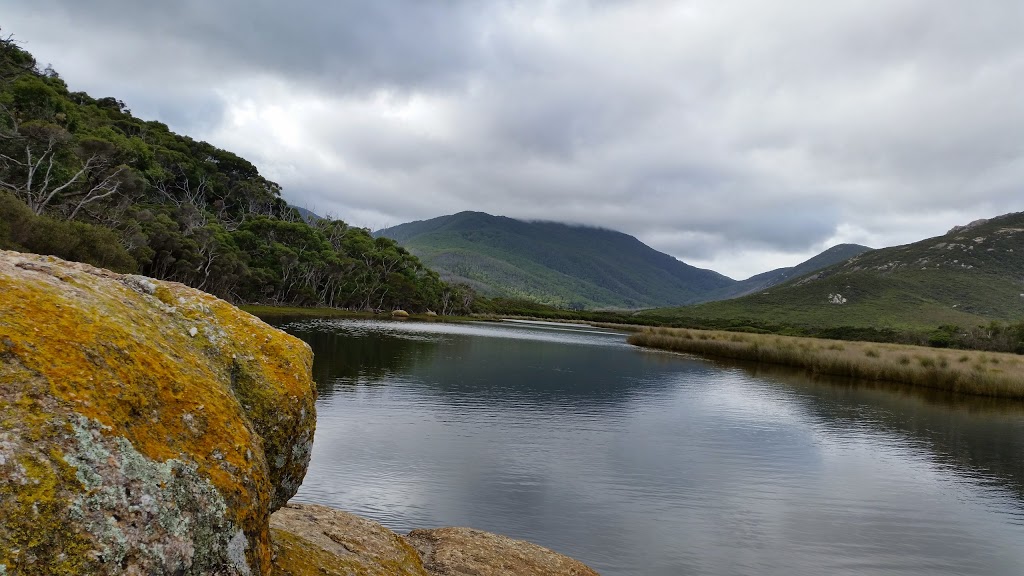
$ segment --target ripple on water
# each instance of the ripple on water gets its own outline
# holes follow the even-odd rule
[[[849,382],[811,381],[801,373],[714,363],[678,355],[649,353],[629,347],[621,334],[562,327],[476,323],[463,325],[331,320],[291,324],[287,328],[313,344],[322,393],[312,463],[297,499],[341,507],[380,521],[396,530],[446,525],[468,525],[534,541],[587,562],[606,575],[691,574],[1024,574],[1024,415],[1020,409],[943,403],[934,398]]]

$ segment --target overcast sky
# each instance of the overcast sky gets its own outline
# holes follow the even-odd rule
[[[918,240],[974,219],[1024,209],[1024,2],[1017,0],[706,0],[681,1],[343,0],[138,2],[134,0],[6,0],[0,24],[43,63],[51,63],[73,89],[124,100],[136,115],[243,155],[283,188],[288,201],[371,229],[470,209],[525,219],[557,220],[619,229],[666,253],[737,278],[800,261],[837,242],[856,242],[878,247]]]

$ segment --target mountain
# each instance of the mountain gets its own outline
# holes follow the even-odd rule
[[[289,206],[296,211],[301,216],[303,220],[310,224],[313,224],[326,219],[311,211],[305,208],[293,205]]]
[[[840,244],[830,248],[815,256],[795,266],[776,269],[756,275],[726,287],[709,295],[706,301],[715,301],[735,298],[761,291],[847,260],[873,249],[866,246],[855,244]]]
[[[644,314],[673,321],[737,326],[810,328],[847,327],[866,329],[917,329],[951,325],[970,327],[996,320],[1018,322],[1024,318],[1024,213],[1013,213],[955,228],[944,235],[905,245],[869,251],[811,274],[741,298],[679,308],[651,310]]]
[[[733,285],[735,281],[713,271],[693,267],[647,246],[632,236],[610,230],[548,222],[528,222],[476,212],[462,212],[458,214],[404,224],[377,231],[376,235],[394,239],[448,281],[465,283],[486,295],[522,297],[560,306],[635,308],[689,303],[702,300],[706,294]]]

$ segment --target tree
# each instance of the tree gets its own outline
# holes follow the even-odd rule
[[[149,276],[185,283],[234,302],[261,302],[368,309],[399,307],[410,310],[437,309],[446,293],[446,308],[454,310],[465,304],[463,292],[450,290],[414,256],[389,239],[375,239],[368,231],[331,218],[307,222],[281,198],[281,186],[263,177],[252,163],[230,152],[170,131],[163,123],[135,119],[124,102],[114,97],[94,98],[82,92],[72,92],[53,69],[39,70],[34,59],[9,38],[0,37],[0,192],[7,203],[21,207],[0,223],[0,244],[123,269],[136,269]]]

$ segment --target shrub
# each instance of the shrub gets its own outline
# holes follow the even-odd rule
[[[118,235],[111,229],[84,223],[59,220],[46,216],[37,216],[21,201],[6,193],[0,193],[0,236],[0,247],[58,257],[66,260],[82,262],[120,272],[134,272],[137,268],[136,262],[120,244]]]

